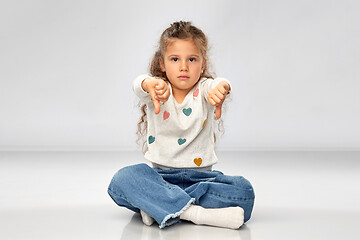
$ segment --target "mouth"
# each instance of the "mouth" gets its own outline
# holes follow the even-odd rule
[[[184,75],[178,76],[179,79],[181,79],[185,80],[190,78],[191,77]]]

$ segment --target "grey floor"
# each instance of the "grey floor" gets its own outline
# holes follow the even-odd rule
[[[0,239],[12,240],[23,239],[139,239],[225,239],[260,240],[283,239],[360,239],[359,227],[360,223],[360,152],[337,152],[222,152],[218,154],[220,161],[214,168],[230,175],[242,175],[251,181],[255,189],[256,201],[252,219],[238,230],[233,230],[183,223],[161,230],[155,225],[148,227],[142,224],[140,216],[125,209],[117,207],[107,195],[106,188],[113,174],[120,168],[130,164],[143,162],[140,152],[0,152]]]

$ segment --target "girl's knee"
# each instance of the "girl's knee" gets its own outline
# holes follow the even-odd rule
[[[126,179],[130,177],[135,177],[133,176],[141,175],[147,168],[151,168],[148,165],[144,164],[136,164],[138,165],[133,165],[125,167],[121,169],[114,175],[113,179],[118,180],[120,180],[124,178]]]
[[[144,169],[149,168],[149,166],[145,164],[136,164],[138,165],[133,165],[125,167],[117,171],[113,177],[108,188],[109,192],[120,192],[124,185],[129,185],[132,181],[132,179],[136,179],[140,175],[141,176],[144,171]]]
[[[251,183],[245,178],[241,176],[237,176],[233,178],[234,182],[233,183],[236,189],[239,200],[238,204],[244,209],[244,221],[247,222],[251,217],[255,199],[255,195],[253,187]]]
[[[244,209],[244,221],[247,222],[251,217],[252,212],[254,204],[255,199],[255,195],[254,190],[252,185],[248,180],[243,177],[239,177],[238,181],[239,185],[237,186],[241,187],[241,191],[243,196],[243,200],[241,201]]]
[[[254,199],[255,196],[253,187],[252,185],[247,179],[243,178],[243,188],[247,190],[248,194],[248,196],[250,199]]]
[[[245,178],[241,176],[237,176],[236,178],[235,176],[235,185],[241,187],[245,189],[253,189],[253,188],[250,182]]]
[[[242,196],[246,198],[253,199],[254,197],[254,190],[252,184],[245,178],[241,176],[232,176],[222,175],[218,177],[217,176],[217,181],[222,183],[227,184],[238,190],[237,191],[242,194]]]

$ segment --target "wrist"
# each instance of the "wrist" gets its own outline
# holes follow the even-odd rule
[[[142,89],[146,92],[150,92],[148,90],[148,83],[150,78],[146,78],[142,81],[141,85]]]

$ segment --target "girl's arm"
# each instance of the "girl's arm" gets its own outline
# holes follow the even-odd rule
[[[135,94],[135,95],[139,97],[140,101],[146,104],[149,104],[147,103],[151,102],[151,98],[149,94],[142,88],[142,82],[147,78],[151,76],[149,76],[145,74],[139,76],[134,80],[133,85],[133,90]]]

